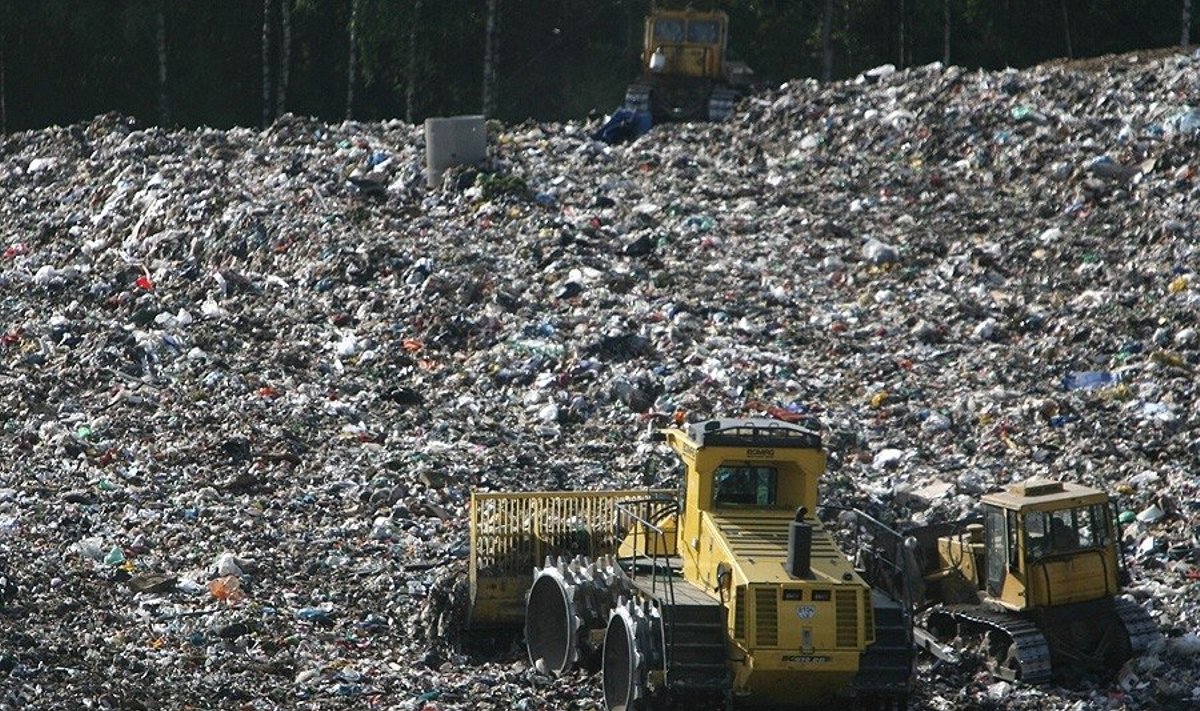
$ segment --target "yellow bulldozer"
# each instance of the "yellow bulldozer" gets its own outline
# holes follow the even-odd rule
[[[728,16],[722,11],[698,11],[690,10],[659,10],[646,17],[641,62],[642,76],[628,87],[624,106],[632,111],[650,113],[654,122],[686,120],[722,121],[728,118],[740,93],[750,86],[754,74],[746,64],[728,60]]]
[[[826,460],[818,432],[798,424],[763,418],[710,420],[657,433],[686,466],[678,489],[571,492],[473,493],[471,503],[470,626],[523,625],[529,661],[539,673],[560,674],[577,665],[601,669],[605,707],[611,711],[660,708],[673,699],[721,699],[727,709],[853,703],[860,708],[904,709],[912,686],[914,649],[909,602],[869,587],[817,517],[818,485]]]
[[[865,577],[879,587],[912,600],[916,611],[916,643],[949,662],[959,661],[958,645],[979,646],[994,677],[1031,684],[1046,683],[1057,677],[1071,679],[1085,673],[1112,673],[1133,656],[1142,653],[1161,635],[1144,609],[1119,594],[1128,577],[1121,552],[1116,505],[1104,491],[1077,484],[1034,478],[982,497],[982,517],[912,529],[902,534],[877,525],[859,526],[858,555]]]

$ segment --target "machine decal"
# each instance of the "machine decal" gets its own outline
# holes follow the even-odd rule
[[[832,660],[829,656],[812,655],[786,655],[781,658],[784,662],[807,663],[812,663],[816,664],[821,663],[828,663]]]

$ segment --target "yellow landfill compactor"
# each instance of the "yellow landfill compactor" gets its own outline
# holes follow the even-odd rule
[[[1104,491],[1078,484],[1034,478],[982,497],[982,517],[908,530],[903,548],[894,545],[900,534],[877,535],[878,551],[869,542],[859,548],[865,576],[878,586],[893,591],[898,584],[913,588],[899,596],[910,598],[918,610],[917,643],[947,661],[958,661],[952,642],[979,641],[994,677],[1031,684],[1049,683],[1056,677],[1070,679],[1082,673],[1113,672],[1132,656],[1144,652],[1160,635],[1154,622],[1140,606],[1117,595],[1128,577],[1120,554],[1116,507]],[[905,550],[907,576],[893,577],[894,560],[881,568],[875,564],[898,550]]]
[[[530,663],[541,673],[561,673],[576,665],[601,667],[605,707],[611,711],[660,708],[670,700],[697,696],[724,700],[725,708],[824,707],[849,700],[860,708],[904,709],[912,685],[914,648],[909,604],[872,590],[840,551],[814,512],[818,504],[818,482],[827,461],[816,431],[774,419],[716,419],[658,433],[687,466],[679,489],[593,492],[473,493],[471,516],[471,627],[523,623]]]

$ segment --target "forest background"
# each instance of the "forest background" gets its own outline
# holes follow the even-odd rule
[[[285,111],[329,121],[400,118],[412,122],[431,116],[480,113],[508,122],[569,120],[611,111],[621,103],[627,83],[637,76],[644,16],[656,6],[724,10],[730,17],[730,54],[750,65],[765,84],[806,77],[841,79],[886,62],[900,67],[938,61],[974,68],[1022,67],[1057,57],[1076,58],[1190,43],[1192,0],[694,0],[690,3],[631,0],[0,0],[0,129],[4,132],[74,123],[113,110],[149,125],[218,127],[267,125]]]

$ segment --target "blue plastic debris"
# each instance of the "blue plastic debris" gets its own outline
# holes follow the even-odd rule
[[[1106,371],[1084,371],[1080,372],[1070,372],[1063,379],[1063,388],[1068,391],[1075,390],[1087,390],[1106,387],[1117,382],[1118,378],[1113,373]]]
[[[652,116],[647,112],[635,111],[628,108],[621,108],[616,110],[608,120],[592,137],[607,144],[615,144],[630,140],[649,132],[652,126]]]
[[[302,608],[297,611],[297,616],[304,620],[321,624],[327,624],[331,622],[331,615],[330,611],[323,608],[314,607]]]

